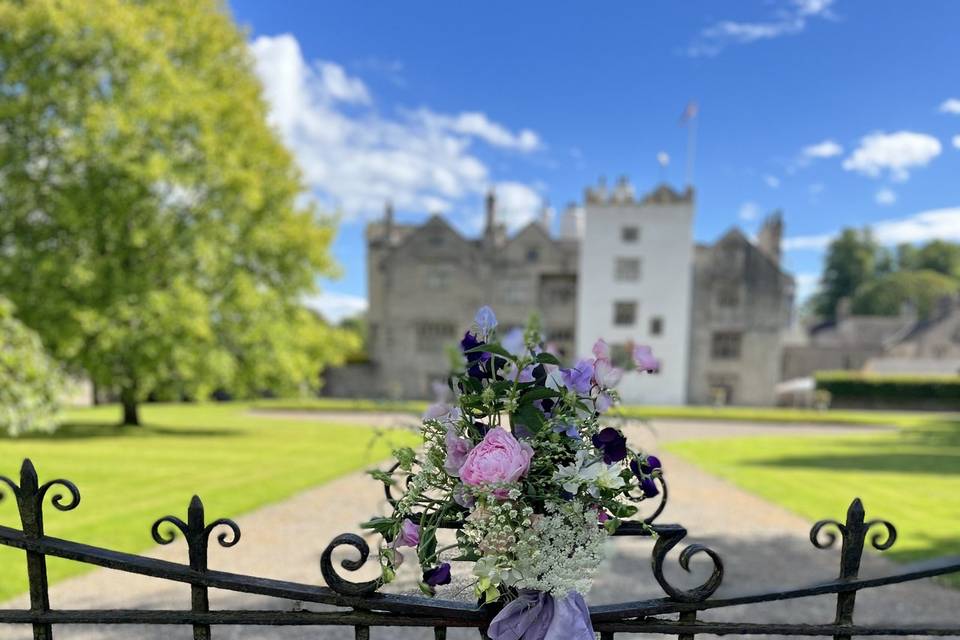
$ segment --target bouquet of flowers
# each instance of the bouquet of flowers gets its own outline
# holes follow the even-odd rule
[[[601,340],[594,345],[593,356],[565,369],[544,345],[536,319],[499,337],[496,318],[490,307],[482,307],[460,344],[459,369],[450,379],[445,398],[427,410],[422,424],[423,448],[419,451],[407,448],[395,451],[396,463],[390,472],[371,472],[391,488],[399,475],[406,477],[403,496],[391,500],[393,515],[372,520],[362,525],[381,534],[380,559],[384,583],[393,579],[407,549],[415,549],[423,572],[420,588],[429,595],[452,579],[450,560],[471,562],[476,594],[482,602],[506,604],[487,629],[491,638],[594,638],[584,598],[602,558],[604,540],[638,510],[636,502],[657,495],[661,465],[657,458],[629,448],[623,434],[614,427],[601,425],[600,416],[619,400],[615,388],[625,371],[613,365],[609,346]],[[633,365],[639,372],[654,372],[660,366],[648,347],[632,348]],[[438,549],[437,533],[440,528],[456,529],[456,543]]]

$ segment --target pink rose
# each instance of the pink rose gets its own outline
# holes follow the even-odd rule
[[[419,543],[419,525],[409,519],[405,519],[401,526],[400,532],[394,540],[392,544],[393,548],[405,547],[416,547]]]
[[[460,477],[464,484],[473,486],[498,483],[515,483],[528,472],[533,451],[529,444],[518,441],[510,432],[498,427],[488,431],[482,442],[470,451],[460,471]],[[505,497],[506,492],[501,489],[494,493],[499,497]]]
[[[468,454],[472,448],[472,444],[469,440],[459,437],[456,431],[452,426],[448,426],[445,437],[446,451],[446,459],[444,463],[444,469],[452,476],[458,476],[461,468],[466,460]]]

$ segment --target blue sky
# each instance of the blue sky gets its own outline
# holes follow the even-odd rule
[[[684,180],[687,136],[677,119],[691,99],[700,104],[694,183],[698,193],[695,238],[708,242],[735,224],[752,233],[766,211],[782,208],[786,222],[786,261],[806,294],[820,270],[823,246],[840,227],[872,224],[883,242],[921,241],[935,237],[960,238],[960,2],[861,2],[817,0],[737,2],[492,2],[478,3],[332,2],[231,0],[231,10],[245,28],[272,108],[272,119],[295,154],[318,203],[342,217],[335,252],[345,275],[324,285],[318,305],[333,317],[363,308],[365,293],[363,228],[392,197],[402,221],[418,221],[439,209],[468,234],[479,230],[483,193],[493,184],[500,195],[500,216],[514,228],[536,216],[546,200],[559,212],[601,176],[628,175],[640,193],[651,189],[662,177],[679,186]],[[665,171],[656,162],[661,150],[672,158]]]

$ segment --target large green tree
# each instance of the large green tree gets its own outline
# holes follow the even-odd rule
[[[859,287],[875,278],[880,250],[869,229],[859,230],[847,228],[829,244],[819,290],[813,297],[811,301],[814,312],[821,317],[834,319],[837,305],[841,299],[852,297]]]
[[[335,271],[328,252],[335,227],[304,202],[302,181],[293,161],[266,120],[267,110],[244,37],[221,4],[210,0],[0,0],[0,291],[14,301],[25,324],[37,331],[54,355],[122,398],[125,423],[138,423],[137,404],[150,395],[204,397],[216,388],[241,395],[267,389],[282,393],[315,382],[321,364],[338,357],[345,345],[339,333],[300,305],[319,277]]]
[[[929,318],[942,298],[957,295],[958,285],[956,280],[934,270],[919,270],[917,271],[900,271],[888,274],[865,284],[858,289],[852,300],[852,308],[855,313],[866,315],[898,315],[906,303],[913,305],[918,317],[924,319]]]

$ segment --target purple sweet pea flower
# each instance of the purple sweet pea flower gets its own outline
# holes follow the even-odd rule
[[[569,389],[573,390],[581,395],[588,395],[592,387],[594,371],[594,362],[590,359],[581,359],[573,368],[567,369],[561,369],[561,374],[564,385]]]
[[[653,479],[649,477],[643,478],[640,482],[640,486],[643,493],[646,498],[651,498],[659,494],[659,491]]]
[[[622,460],[627,456],[626,438],[617,430],[611,427],[603,428],[598,434],[593,436],[592,441],[595,446],[603,452],[603,459],[606,464],[611,464]]]
[[[392,544],[393,548],[405,547],[416,547],[419,543],[420,539],[419,534],[420,526],[409,519],[405,519],[401,526],[400,532],[394,540]]]
[[[454,490],[452,496],[455,503],[462,507],[469,509],[475,505],[476,501],[475,497],[468,491],[464,485],[460,484]]]
[[[459,437],[453,425],[447,427],[445,438],[446,450],[446,459],[444,462],[444,469],[452,476],[459,476],[459,471],[466,459],[467,455],[472,448],[472,443],[467,439]]]
[[[486,340],[498,325],[496,317],[492,309],[488,306],[484,305],[477,312],[474,319],[475,326],[477,329],[478,336]]]
[[[575,423],[571,422],[567,423],[560,423],[553,426],[552,431],[556,433],[562,433],[573,439],[580,439],[580,434]]]
[[[616,387],[622,378],[623,372],[620,368],[614,367],[609,359],[605,358],[598,358],[594,364],[594,378],[598,386],[602,389],[610,389]]]
[[[653,356],[652,349],[648,346],[638,345],[634,347],[632,355],[637,370],[641,372],[655,373],[659,371],[660,367],[660,363],[658,359]]]
[[[451,567],[449,563],[443,562],[438,567],[425,571],[423,574],[423,581],[428,585],[432,587],[449,584],[451,581]]]
[[[502,347],[508,352],[515,356],[522,356],[526,349],[523,330],[519,328],[514,328],[509,331],[500,341]]]
[[[592,351],[594,355],[597,359],[610,359],[610,347],[602,338],[597,340],[593,346]]]
[[[614,404],[613,398],[606,392],[601,392],[595,400],[595,409],[598,414],[606,413]]]

